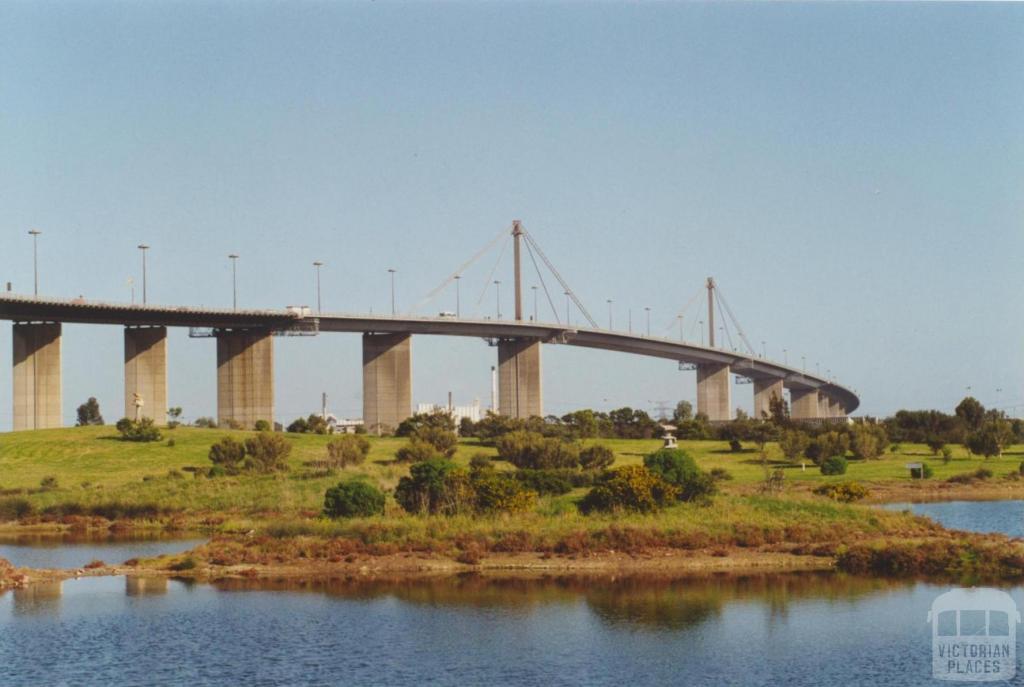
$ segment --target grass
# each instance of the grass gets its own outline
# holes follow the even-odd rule
[[[127,506],[148,504],[192,514],[217,514],[222,517],[283,516],[311,517],[319,512],[325,490],[347,475],[364,474],[384,488],[392,488],[409,467],[394,462],[393,456],[405,439],[371,437],[370,458],[361,466],[329,474],[306,467],[305,462],[325,459],[328,436],[284,434],[292,446],[289,472],[271,475],[243,475],[210,479],[194,477],[187,467],[209,468],[208,447],[226,434],[242,439],[253,432],[182,427],[165,431],[165,441],[146,444],[121,442],[112,426],[0,433],[0,487],[9,498],[24,498],[37,510],[71,503],[86,507],[115,503]],[[905,463],[924,460],[933,466],[935,482],[985,466],[998,477],[1017,470],[1023,456],[1019,446],[992,460],[969,458],[962,447],[954,447],[954,458],[946,465],[923,446],[905,445],[899,454],[872,461],[851,461],[846,476],[826,478],[810,463],[806,469],[784,462],[776,445],[768,445],[770,466],[784,469],[787,483],[820,483],[851,480],[897,484],[911,483]],[[765,475],[756,449],[732,454],[724,441],[680,441],[704,469],[723,468],[734,477],[722,486],[728,491],[739,491],[761,481]],[[599,439],[587,443],[604,443],[615,451],[617,465],[639,464],[645,455],[661,446],[660,440]],[[554,517],[573,510],[570,503],[582,493],[582,489],[564,497],[540,500],[538,516]],[[462,441],[454,458],[465,465],[476,453],[495,454],[494,449],[481,446],[474,440]],[[56,488],[41,489],[40,484],[48,477],[56,478]],[[174,438],[174,446],[167,446],[166,438]]]

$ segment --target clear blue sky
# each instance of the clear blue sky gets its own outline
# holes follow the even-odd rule
[[[985,403],[1024,408],[1020,269],[1024,246],[1024,4],[642,4],[46,3],[0,3],[0,281],[31,291],[31,227],[40,228],[41,293],[127,301],[127,278],[141,279],[137,243],[151,243],[149,281],[151,303],[230,305],[229,252],[238,252],[242,306],[277,306],[314,301],[311,261],[322,260],[325,310],[388,310],[388,267],[396,267],[400,309],[414,303],[513,218],[521,218],[602,324],[613,297],[617,326],[649,305],[656,332],[713,274],[755,346],[765,341],[770,358],[806,356],[861,393],[865,413],[886,414],[902,407],[953,407],[968,387]],[[678,372],[673,363],[549,345],[544,358],[545,409],[559,414],[576,407],[652,406],[694,396],[693,372]],[[318,409],[321,390],[339,415],[360,414],[359,336],[277,340],[277,409],[282,420]],[[414,401],[488,401],[493,350],[477,339],[414,339]],[[64,342],[65,415],[94,394],[112,422],[123,404],[120,329],[67,325]],[[191,417],[215,413],[215,344],[176,331],[170,339],[170,401]],[[10,367],[0,364],[0,430],[11,427]],[[471,312],[488,266],[465,279],[464,309]],[[11,329],[0,326],[0,360],[11,360]],[[740,386],[734,404],[750,407],[750,386]],[[455,309],[451,293],[428,310]],[[491,315],[493,292],[480,308]]]

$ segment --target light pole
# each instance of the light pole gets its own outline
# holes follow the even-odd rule
[[[460,285],[461,275],[456,275],[454,278],[456,286],[456,317],[458,320],[461,316],[460,309]]]
[[[632,311],[631,307],[627,309],[628,326],[627,324],[629,334],[632,334],[632,319],[631,315]]]
[[[679,321],[680,342],[684,342],[684,318],[681,314],[677,316]]]
[[[237,310],[237,260],[240,256],[237,254],[229,254],[228,256],[232,263],[232,282],[233,304],[233,310]]]
[[[806,356],[802,355],[801,357],[802,365],[802,369],[805,374],[806,372]]]
[[[719,339],[721,348],[724,349],[725,344],[724,331],[724,327],[721,326],[718,328],[720,333]]]
[[[500,300],[500,280],[495,280],[494,283],[496,286],[496,309],[497,319],[500,320],[501,319]]]
[[[703,320],[699,320],[698,322],[701,340],[701,345],[703,348],[704,344],[704,331],[703,324],[704,324]]]
[[[321,296],[320,273],[320,268],[324,263],[320,261],[313,261],[313,265],[315,269],[317,304],[317,310],[318,314],[322,312],[321,305]]]
[[[534,322],[538,321],[537,293],[538,287],[534,284],[531,288],[533,292],[533,320]]]
[[[564,294],[566,298],[566,319],[565,324],[568,326],[570,323],[570,293],[567,291],[565,291]]]
[[[651,307],[645,307],[646,315],[646,325],[647,335],[649,338],[651,334],[650,327],[650,315]]]
[[[33,263],[34,285],[34,295],[38,297],[38,273],[37,250],[37,238],[42,232],[36,229],[28,230],[28,234],[33,237]]]
[[[607,299],[608,309],[609,321],[608,330],[611,331],[613,327],[612,311],[612,307],[613,299]]]
[[[767,357],[766,350],[766,342],[763,340],[761,341],[762,345],[762,358],[766,358]]]
[[[134,280],[131,276],[127,280],[127,284],[130,288],[131,300],[131,304],[134,305],[135,299],[135,295]]]
[[[397,270],[393,268],[389,268],[388,271],[390,275],[391,297],[391,302],[392,318],[396,315],[395,285],[395,274]]]
[[[144,306],[147,302],[147,280],[146,257],[146,253],[150,246],[145,244],[141,244],[137,246],[142,255],[142,275],[143,279],[142,288],[142,302]]]
[[[784,364],[788,366],[788,349],[784,348],[783,350],[784,356]]]

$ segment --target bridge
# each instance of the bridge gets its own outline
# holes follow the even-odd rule
[[[683,369],[694,369],[697,377],[697,411],[716,423],[732,419],[732,375],[752,383],[756,418],[769,411],[771,399],[789,391],[791,414],[797,420],[841,419],[859,407],[856,393],[832,380],[747,352],[714,347],[715,284],[708,279],[708,346],[668,338],[580,326],[523,319],[520,244],[527,232],[515,221],[511,234],[515,247],[515,319],[466,319],[454,314],[431,317],[403,315],[384,316],[312,312],[302,308],[248,310],[109,303],[0,293],[0,318],[13,321],[14,430],[60,427],[62,423],[61,364],[62,323],[124,326],[125,417],[136,416],[136,398],[144,399],[144,415],[162,422],[167,410],[167,327],[188,327],[192,337],[214,337],[217,344],[217,422],[251,427],[260,419],[274,424],[274,337],[319,335],[338,332],[362,334],[363,422],[370,432],[389,432],[412,413],[412,336],[455,336],[481,338],[497,348],[498,412],[516,418],[543,416],[542,349],[544,345],[576,346],[674,360]],[[592,326],[593,320],[555,271],[556,276]]]

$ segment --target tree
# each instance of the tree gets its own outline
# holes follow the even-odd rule
[[[89,397],[88,400],[77,408],[77,426],[84,426],[103,425],[104,423],[96,397]]]
[[[395,436],[406,437],[410,437],[420,428],[424,426],[438,428],[450,432],[455,432],[456,428],[454,417],[446,410],[436,410],[429,413],[417,413],[402,421],[398,426],[395,432]]]
[[[579,456],[579,462],[581,467],[585,470],[602,470],[611,467],[615,460],[614,452],[608,447],[600,444],[596,444],[587,447],[581,450]]]
[[[410,469],[410,475],[401,478],[395,490],[395,499],[403,509],[412,514],[430,514],[453,515],[470,511],[474,505],[474,495],[468,472],[446,458],[436,458],[413,464]]]
[[[810,439],[806,433],[796,429],[789,429],[782,432],[779,438],[779,446],[782,452],[787,459],[792,462],[801,456],[808,447]]]
[[[577,444],[554,438],[549,438],[535,432],[515,431],[500,437],[496,443],[499,459],[508,461],[519,468],[541,469],[556,468],[576,468],[579,464],[580,451]]]
[[[978,400],[970,396],[963,399],[955,408],[955,416],[961,420],[968,431],[976,431],[980,428],[985,416],[985,408]]]
[[[789,404],[780,396],[772,391],[769,401],[769,410],[767,419],[776,426],[782,427],[790,425],[790,413]]]
[[[245,441],[245,450],[249,457],[246,461],[246,467],[253,470],[266,473],[280,471],[287,469],[286,458],[291,453],[292,445],[283,436],[269,432],[261,432]]]
[[[379,489],[362,478],[354,478],[340,483],[326,491],[324,503],[324,512],[328,517],[337,518],[368,517],[383,514],[385,505],[385,496]]]
[[[713,494],[716,490],[715,480],[710,475],[699,468],[696,462],[688,453],[681,449],[661,449],[644,457],[644,467],[677,490],[677,499],[684,501],[688,501],[705,498]]]
[[[226,436],[216,443],[211,446],[208,455],[209,459],[214,465],[219,467],[230,474],[236,473],[241,466],[245,456],[245,446],[240,442]]]
[[[677,489],[647,468],[639,465],[632,465],[605,472],[597,483],[579,503],[579,509],[585,514],[598,511],[603,512],[628,511],[644,513],[655,512],[671,504],[677,498]]]
[[[1013,441],[1013,434],[1009,423],[1000,419],[986,423],[978,430],[968,435],[966,442],[968,449],[973,453],[985,456],[987,458],[1001,456],[1003,449]]]
[[[874,459],[881,455],[887,442],[884,429],[881,425],[858,424],[851,428],[850,448],[854,456],[859,459]]]
[[[600,430],[600,425],[598,420],[598,416],[592,409],[581,409],[565,415],[560,419],[570,430],[576,436],[580,438],[591,438],[599,436]]]
[[[692,403],[686,400],[682,400],[677,403],[672,419],[674,424],[678,425],[683,422],[688,422],[692,420],[694,416]]]
[[[449,458],[455,454],[458,446],[458,437],[453,430],[448,429],[446,426],[423,424],[416,428],[410,436],[413,441],[419,441],[429,444],[435,448],[437,452]]]
[[[286,431],[290,433],[305,433],[309,431],[308,419],[299,417],[287,426]]]
[[[168,428],[174,429],[180,425],[180,421],[183,411],[182,407],[172,407],[167,410],[168,419]]]

